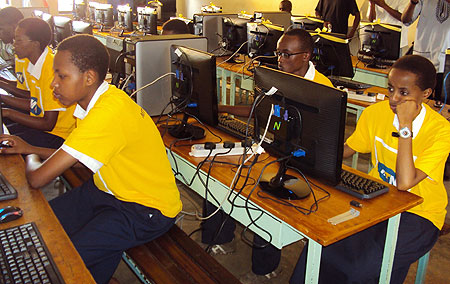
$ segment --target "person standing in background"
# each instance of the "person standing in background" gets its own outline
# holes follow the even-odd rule
[[[335,33],[346,34],[348,39],[352,39],[359,25],[360,21],[360,13],[357,5],[355,0],[319,0],[319,1],[315,9],[316,16],[324,20],[324,27],[328,27],[329,24],[331,24],[331,31]],[[350,31],[348,31],[348,19],[350,14],[355,17],[352,27]]]

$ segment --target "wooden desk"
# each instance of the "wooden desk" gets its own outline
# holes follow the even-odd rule
[[[332,196],[319,203],[318,211],[307,216],[300,213],[289,207],[281,205],[274,201],[262,198],[257,195],[258,188],[250,195],[253,186],[246,186],[238,196],[236,191],[231,194],[231,198],[237,195],[235,204],[243,207],[234,206],[231,216],[245,226],[251,223],[249,213],[259,226],[269,231],[272,236],[271,243],[278,248],[288,245],[305,237],[309,238],[308,247],[307,283],[317,283],[319,270],[322,245],[326,246],[365,229],[377,223],[389,219],[388,230],[380,282],[385,283],[389,282],[396,242],[400,213],[421,203],[422,198],[408,192],[400,192],[390,185],[390,192],[375,199],[361,202],[364,207],[360,209],[360,216],[335,226],[330,224],[327,220],[350,209],[349,202],[355,198],[337,190],[315,179],[310,179],[316,184],[328,190]],[[229,165],[216,164],[212,168],[209,183],[209,189],[220,202],[226,195],[235,173]],[[173,155],[168,155],[173,169],[177,169],[189,181],[196,171],[196,167],[203,159],[189,156],[190,146],[181,146],[179,147],[172,147]],[[268,159],[261,163],[256,163],[250,176],[256,180],[264,165],[274,159],[264,153],[260,160]],[[198,177],[190,187],[201,196],[205,197],[205,189]],[[290,202],[295,205],[308,208],[313,204],[313,197],[309,195],[307,199]],[[263,230],[251,225],[249,229],[269,241],[269,236]],[[224,140],[236,141],[237,140],[217,130],[212,130]],[[167,149],[175,140],[167,134],[163,138]],[[227,156],[216,159],[237,163],[238,157]],[[207,141],[217,141],[217,138],[208,133],[206,138],[195,143],[203,143]],[[205,180],[209,165],[207,162],[203,167],[200,176]],[[326,196],[323,192],[313,186],[317,199]],[[226,201],[223,206],[224,211],[228,213],[232,210],[232,205]],[[277,165],[272,165],[267,171],[276,171]],[[212,198],[208,194],[208,200],[217,205]],[[253,208],[247,212],[244,207]],[[237,186],[239,188],[243,179]],[[351,171],[349,167],[345,169]]]
[[[30,222],[35,222],[61,274],[66,283],[96,283],[85,266],[81,258],[63,229],[43,195],[41,191],[36,189],[31,189],[26,180],[25,173],[25,165],[23,159],[18,155],[0,155],[0,171],[11,184],[15,187],[18,192],[18,198],[13,200],[0,201],[0,207],[4,207],[9,205],[20,207],[23,211],[23,217],[16,220],[4,224],[0,224],[0,229],[11,227]]]

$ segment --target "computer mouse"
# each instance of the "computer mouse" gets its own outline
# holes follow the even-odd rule
[[[0,223],[4,223],[9,222],[15,220],[19,218],[23,215],[23,211],[20,208],[12,206],[6,206],[8,207],[1,208],[0,211]]]

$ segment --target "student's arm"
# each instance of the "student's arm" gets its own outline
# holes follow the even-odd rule
[[[427,177],[427,174],[415,167],[413,158],[412,145],[412,137],[408,138],[403,138],[399,137],[397,158],[396,163],[396,171],[397,189],[404,191],[411,188]],[[415,117],[420,112],[420,106],[415,101],[409,100],[397,105],[397,114],[399,121],[399,130],[406,126],[412,131],[412,123]]]
[[[16,122],[28,127],[44,131],[51,131],[56,124],[59,112],[57,111],[46,111],[43,117],[36,117],[32,116],[10,109],[4,109],[2,113],[4,118],[8,118]]]
[[[30,99],[22,98],[15,97],[7,95],[0,95],[0,101],[6,105],[11,107],[27,111],[31,110],[30,109]]]
[[[371,6],[374,6],[374,3],[382,8],[393,17],[398,20],[401,21],[402,13],[392,8],[386,4],[385,0],[370,0],[371,4]],[[373,19],[369,20],[372,21],[373,21]],[[375,14],[375,16],[374,19],[376,16]]]
[[[29,98],[30,96],[30,95],[29,91],[23,90],[16,87],[16,83],[12,81],[8,81],[3,79],[0,79],[0,88],[3,89],[9,93],[21,98]]]
[[[358,13],[355,13],[354,18],[355,16],[352,27],[350,31],[347,35],[348,40],[349,39],[352,39],[355,33],[359,26],[360,20],[360,14],[358,10]]]
[[[343,157],[344,159],[350,157],[357,152],[351,148],[350,147],[347,143],[344,144]]]
[[[376,12],[375,7],[376,5],[374,0],[369,0],[369,7],[368,20],[371,22],[373,22],[374,19],[376,19]]]
[[[33,154],[27,156],[26,161],[26,176],[29,184],[34,188],[39,188],[47,184],[60,175],[66,170],[77,163],[77,160],[72,156],[61,149],[58,150],[46,160],[42,164],[38,155]]]
[[[409,24],[413,21],[413,17],[414,11],[417,5],[418,3],[419,5],[419,0],[411,0],[408,5],[406,9],[403,12],[401,16],[401,21],[405,24]]]

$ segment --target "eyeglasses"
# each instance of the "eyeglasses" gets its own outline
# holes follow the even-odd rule
[[[306,51],[294,53],[290,53],[277,51],[274,51],[274,54],[279,57],[281,57],[287,59],[294,55],[302,54],[305,53],[309,53]]]

